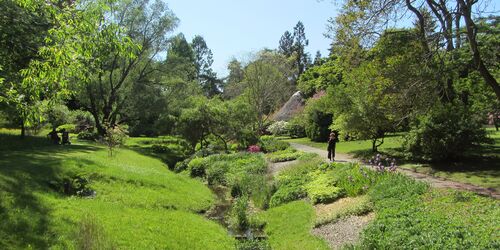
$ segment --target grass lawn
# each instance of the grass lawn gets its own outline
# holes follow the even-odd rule
[[[106,246],[121,249],[156,249],[233,249],[236,241],[229,236],[223,227],[199,214],[212,206],[215,201],[213,193],[201,182],[172,172],[161,161],[124,148],[117,151],[116,155],[111,158],[104,147],[91,143],[75,141],[69,146],[51,145],[44,137],[28,137],[22,140],[12,131],[0,130],[0,222],[0,249],[36,248],[34,249],[56,248],[67,249],[89,244],[98,248]],[[84,177],[89,180],[89,187],[97,192],[95,198],[84,198],[66,195],[55,184],[77,176]]]
[[[471,184],[500,191],[500,132],[494,130],[494,128],[487,128],[490,138],[494,139],[494,144],[485,144],[469,153],[469,155],[459,162],[431,163],[423,163],[409,162],[402,159],[398,160],[403,168],[410,169],[414,171],[448,179],[459,182]],[[366,140],[357,141],[339,142],[336,148],[337,152],[343,153],[347,153],[359,158],[366,159],[372,155],[371,150],[371,141]],[[397,156],[401,149],[403,141],[402,134],[394,134],[386,138],[384,144],[379,147],[379,151],[384,154]],[[297,139],[284,139],[287,141],[306,145],[321,149],[326,149],[326,143],[313,142],[306,138],[299,138]]]
[[[310,232],[314,225],[315,213],[311,204],[304,201],[296,201],[284,205],[269,209],[260,216],[267,223],[265,230],[269,238],[269,242],[272,248],[278,250],[282,249],[284,250],[295,249],[299,250],[312,249],[329,249],[327,243],[321,239],[313,236]]]

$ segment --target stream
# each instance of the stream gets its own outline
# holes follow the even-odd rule
[[[228,193],[228,188],[223,186],[218,186],[209,186],[210,189],[216,194],[217,198],[217,203],[209,210],[204,215],[209,219],[217,222],[228,230],[229,235],[230,235],[238,240],[265,240],[268,238],[262,230],[250,227],[245,230],[236,230],[229,225],[227,218],[231,209],[232,199]]]

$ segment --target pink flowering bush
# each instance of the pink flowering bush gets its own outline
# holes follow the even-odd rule
[[[261,148],[257,145],[250,145],[247,150],[248,152],[253,153],[257,153],[261,151]]]

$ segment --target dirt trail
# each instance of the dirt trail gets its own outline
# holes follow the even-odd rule
[[[439,188],[450,188],[458,190],[462,190],[474,192],[479,194],[492,197],[500,200],[500,193],[496,193],[495,191],[488,189],[469,184],[456,182],[444,179],[439,178],[424,174],[414,172],[410,170],[404,169],[399,168],[398,171],[406,175],[418,180],[428,182],[432,187]],[[298,150],[306,152],[315,153],[321,156],[324,156],[326,161],[327,151],[301,144],[295,143],[290,143],[291,146]],[[336,153],[336,162],[360,162],[360,161],[347,154]]]
[[[370,221],[374,219],[374,213],[369,213],[371,214],[360,216],[351,216],[344,218],[340,220],[335,223],[330,223],[314,229],[312,230],[312,234],[325,239],[328,243],[331,249],[339,249],[343,246],[347,244],[354,244],[358,242],[362,231]]]

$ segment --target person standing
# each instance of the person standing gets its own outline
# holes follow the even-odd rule
[[[334,161],[335,155],[335,151],[336,143],[339,142],[338,138],[335,132],[331,132],[328,141],[328,149],[327,147],[328,153],[328,159],[332,162]]]

